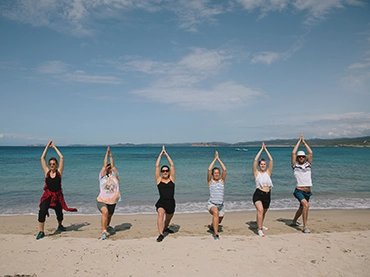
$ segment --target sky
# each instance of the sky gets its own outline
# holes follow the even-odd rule
[[[15,145],[45,144],[52,139],[56,145],[84,144],[153,143],[222,142],[232,143],[262,140],[299,138],[301,132],[305,138],[329,138],[370,136],[370,1],[360,0],[117,0],[1,0],[0,6],[0,146]]]

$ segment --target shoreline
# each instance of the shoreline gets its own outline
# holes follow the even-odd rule
[[[100,215],[72,215],[66,214],[63,224],[67,228],[66,232],[56,233],[57,222],[54,214],[49,216],[45,225],[46,237],[40,240],[35,239],[38,229],[37,215],[24,215],[0,216],[0,237],[2,252],[0,256],[0,276],[31,276],[35,277],[58,276],[125,276],[129,277],[154,276],[208,276],[212,271],[212,276],[274,276],[278,277],[293,276],[329,276],[366,277],[370,269],[370,250],[369,246],[370,230],[370,209],[352,210],[310,210],[308,222],[312,234],[303,234],[299,227],[289,226],[295,210],[283,211],[267,211],[264,225],[270,228],[263,238],[256,235],[255,212],[226,212],[219,240],[214,240],[207,227],[211,220],[211,215],[207,213],[195,214],[175,214],[170,227],[176,233],[167,235],[161,243],[156,242],[157,235],[156,214],[144,215],[113,215],[112,224],[118,231],[104,241],[99,240],[100,234]]]

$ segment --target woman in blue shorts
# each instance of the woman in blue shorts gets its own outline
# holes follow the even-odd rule
[[[294,217],[291,226],[301,226],[297,221],[302,214],[303,223],[303,227],[302,231],[305,233],[311,233],[307,225],[309,205],[309,199],[312,194],[311,189],[312,185],[311,170],[311,166],[312,162],[313,152],[304,139],[303,134],[300,134],[300,137],[292,152],[291,162],[294,175],[296,179],[296,187],[294,193],[295,198],[297,198],[300,203],[300,205]],[[304,151],[297,151],[301,143],[304,145],[308,153],[307,156]]]

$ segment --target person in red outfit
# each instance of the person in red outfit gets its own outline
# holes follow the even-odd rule
[[[45,174],[45,179],[44,192],[40,200],[40,208],[38,216],[39,226],[39,232],[36,238],[38,240],[46,236],[44,231],[46,216],[50,216],[48,210],[50,208],[54,209],[57,217],[58,225],[57,232],[66,231],[66,228],[62,224],[63,218],[63,214],[62,210],[73,211],[78,211],[74,208],[69,208],[66,204],[64,200],[64,196],[62,190],[62,175],[64,167],[64,158],[60,151],[57,148],[52,140],[46,145],[41,157],[41,162],[42,168]],[[49,167],[48,167],[45,159],[49,148],[53,148],[59,157],[60,163],[58,161],[55,157],[50,158],[48,162]]]

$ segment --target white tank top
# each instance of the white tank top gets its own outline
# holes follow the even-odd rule
[[[273,187],[272,181],[270,177],[267,172],[262,172],[264,173],[258,172],[258,174],[256,178],[255,177],[256,188],[265,187]]]

